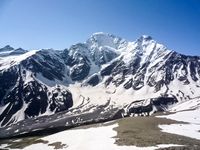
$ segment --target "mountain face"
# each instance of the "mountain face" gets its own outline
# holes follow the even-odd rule
[[[58,51],[51,49],[47,49],[27,51],[20,48],[16,49],[9,46],[0,49],[0,126],[5,128],[16,125],[24,120],[33,124],[35,118],[44,120],[45,116],[52,116],[45,120],[52,123],[58,118],[67,118],[69,122],[65,121],[59,122],[63,127],[67,124],[79,124],[92,121],[107,120],[132,115],[149,115],[153,112],[167,109],[170,104],[194,99],[200,97],[200,57],[194,56],[186,56],[170,50],[158,43],[149,36],[142,36],[135,41],[131,42],[113,35],[104,33],[95,33],[84,43],[80,43],[73,45],[68,49]],[[76,115],[75,121],[69,117]],[[48,127],[46,123],[43,127]]]

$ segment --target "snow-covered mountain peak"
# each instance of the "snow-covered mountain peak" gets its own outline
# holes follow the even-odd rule
[[[148,45],[152,43],[157,43],[151,36],[147,35],[143,35],[139,37],[135,42],[136,43],[139,45],[146,46],[144,45]]]
[[[24,49],[20,48],[15,49],[18,51],[24,51]]]
[[[20,55],[25,53],[28,52],[28,51],[21,48],[15,49],[9,45],[6,46],[0,49],[0,57],[5,57],[9,56]]]
[[[167,53],[171,51],[167,49],[164,45],[160,44],[151,37],[152,36],[147,35],[143,35],[134,42],[133,43],[135,50],[133,51],[138,51],[138,53],[140,53],[142,55],[151,55],[161,53]]]
[[[6,45],[6,46],[0,49],[0,52],[9,51],[14,50],[14,48],[9,45]]]
[[[151,112],[154,106],[166,105],[179,101],[191,100],[200,96],[200,58],[185,56],[169,50],[163,45],[157,42],[149,36],[144,35],[133,42],[129,42],[119,37],[106,33],[95,33],[84,43],[78,43],[73,45],[68,49],[60,51],[49,49],[45,49],[28,51],[21,49],[13,49],[9,46],[4,47],[11,51],[0,51],[0,127],[10,125],[25,119],[49,114],[53,114],[62,111],[66,111],[73,106],[71,114],[78,114],[87,112],[92,113],[94,109],[96,114],[100,114],[108,108],[108,113],[113,114],[110,108],[124,108],[126,112],[135,114],[143,112]]]
[[[86,43],[87,43],[90,48],[94,49],[96,47],[110,47],[115,49],[119,49],[127,45],[128,42],[126,40],[112,34],[105,33],[101,32],[96,33],[92,34],[92,36],[88,39]]]
[[[23,54],[27,52],[28,52],[28,51],[21,48],[19,48],[14,50],[8,55],[18,55]]]
[[[143,35],[139,38],[142,40],[147,41],[153,40],[153,38],[149,35]]]

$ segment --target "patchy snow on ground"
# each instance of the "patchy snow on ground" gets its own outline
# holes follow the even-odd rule
[[[50,150],[54,150],[55,147],[50,145],[57,142],[61,142],[61,146],[62,144],[64,146],[59,148],[61,149],[74,150],[82,149],[80,150],[100,150],[104,149],[113,150],[152,150],[160,148],[164,148],[174,146],[178,146],[180,145],[168,144],[161,144],[156,146],[146,147],[126,146],[119,146],[115,144],[115,143],[117,132],[112,129],[118,126],[116,123],[111,125],[105,126],[95,127],[84,129],[78,129],[68,130],[61,132],[42,138],[42,140],[47,141],[49,142],[47,144],[41,143],[31,145],[23,149],[26,150],[33,150],[37,149]],[[8,145],[1,145],[0,148],[4,148]]]
[[[173,120],[186,122],[186,124],[183,123],[179,124],[161,125],[159,125],[159,128],[161,128],[163,132],[164,132],[181,135],[193,138],[198,139],[200,140],[200,107],[199,109],[193,110],[183,111],[168,115],[161,116],[157,116],[160,118],[164,118],[171,119]]]

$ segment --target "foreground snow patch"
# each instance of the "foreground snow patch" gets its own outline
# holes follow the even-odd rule
[[[198,139],[200,140],[200,125],[190,124],[173,124],[169,125],[159,125],[159,126],[162,130],[164,132],[175,134],[181,135],[193,138]]]
[[[199,116],[200,112],[200,109],[195,109],[197,110],[191,110],[179,112],[173,114],[161,116],[157,116],[160,118],[166,118],[178,121],[181,121],[189,123],[198,124],[200,125],[200,114]]]
[[[54,150],[55,146],[49,146],[53,143],[60,142],[62,143],[60,144],[64,146],[59,149],[74,150],[79,150],[77,149],[86,150],[100,150],[104,149],[113,150],[152,150],[159,148],[162,148],[174,146],[178,146],[179,145],[167,144],[162,144],[157,146],[147,147],[126,146],[119,146],[115,144],[115,137],[118,133],[112,129],[118,126],[118,124],[113,124],[113,125],[97,127],[95,128],[81,129],[69,130],[61,132],[42,138],[42,140],[47,141],[49,142],[46,144],[40,143],[31,145],[23,149],[26,150],[33,150],[37,149],[50,150]],[[4,148],[7,146],[5,145],[1,145],[0,148]]]
[[[173,114],[161,116],[157,116],[160,118],[164,118],[171,119],[173,120],[186,122],[188,124],[179,124],[163,125],[159,125],[159,129],[160,127],[164,133],[165,132],[175,134],[181,135],[193,138],[198,139],[200,140],[200,109],[196,109],[196,110],[185,111],[179,112]]]

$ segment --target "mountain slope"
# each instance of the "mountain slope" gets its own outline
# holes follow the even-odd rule
[[[96,120],[89,114],[100,113],[99,120],[110,120],[124,116],[135,115],[149,115],[155,111],[166,110],[170,104],[199,98],[200,94],[200,57],[194,56],[186,56],[170,50],[158,43],[149,36],[143,35],[135,41],[131,42],[113,35],[104,33],[95,33],[84,43],[80,43],[73,45],[68,49],[57,51],[50,49],[27,51],[18,48],[13,55],[14,49],[8,46],[0,49],[0,124],[3,128],[8,126],[13,125],[22,120],[26,120],[37,117],[44,119],[46,115],[51,115],[53,119],[47,117],[45,121],[53,122],[56,117],[60,117],[64,119],[62,127],[69,121],[66,116],[81,115],[85,115],[82,119],[78,121],[79,124],[84,123],[88,120]],[[32,120],[30,124],[34,124],[34,118]],[[76,125],[72,121],[69,125]],[[1,54],[7,51],[6,56]],[[49,127],[45,123],[43,127]]]

